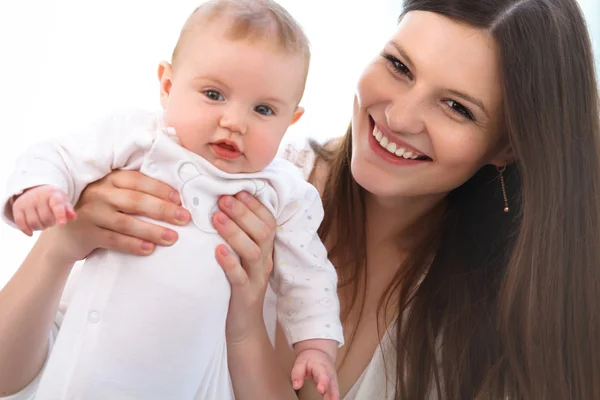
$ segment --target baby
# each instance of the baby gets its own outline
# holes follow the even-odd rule
[[[94,398],[101,392],[120,389],[130,398],[159,399],[234,399],[227,369],[225,323],[230,293],[228,281],[212,254],[223,241],[210,222],[219,197],[245,191],[257,197],[278,219],[271,286],[277,295],[278,320],[297,355],[292,377],[295,389],[301,387],[306,377],[322,377],[314,380],[321,394],[338,399],[335,365],[336,350],[344,342],[338,308],[336,273],[316,232],[324,214],[317,190],[305,181],[295,166],[275,156],[285,131],[304,114],[299,105],[304,90],[310,55],[308,40],[297,23],[282,7],[269,0],[215,0],[198,7],[185,23],[170,63],[159,64],[161,114],[136,111],[112,115],[99,121],[84,133],[36,146],[21,157],[9,183],[5,213],[7,220],[27,234],[56,224],[63,225],[76,217],[73,206],[85,187],[116,169],[134,169],[179,189],[182,204],[192,215],[192,223],[185,227],[166,225],[180,234],[176,245],[159,248],[149,257],[139,257],[108,251],[96,251],[87,258],[57,340],[48,362],[60,375],[45,374],[40,386],[59,388],[56,397]]]

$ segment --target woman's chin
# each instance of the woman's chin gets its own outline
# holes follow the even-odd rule
[[[398,176],[390,176],[389,171],[384,171],[376,166],[364,160],[365,159],[358,160],[353,157],[351,164],[351,172],[353,177],[357,184],[373,195],[384,197],[391,197],[402,196],[401,184],[398,180]]]
[[[401,175],[397,172],[384,169],[375,164],[363,159],[358,159],[353,157],[351,163],[351,172],[355,182],[372,195],[384,199],[395,199],[425,197],[432,195],[436,197],[451,190],[442,185],[436,184],[425,174],[414,173]]]

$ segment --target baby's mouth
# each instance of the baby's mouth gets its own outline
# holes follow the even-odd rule
[[[233,152],[239,151],[235,146],[225,143],[216,143],[215,145],[220,147],[226,150]]]
[[[230,140],[225,139],[214,142],[210,144],[214,151],[217,156],[222,158],[229,159],[235,159],[241,156],[242,153],[236,143]]]

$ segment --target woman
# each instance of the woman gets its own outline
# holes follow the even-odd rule
[[[600,297],[600,177],[600,120],[597,88],[589,38],[576,0],[407,0],[396,34],[364,72],[358,84],[352,124],[346,136],[325,148],[315,147],[318,163],[310,178],[323,193],[326,216],[320,232],[340,275],[340,296],[347,344],[338,353],[338,370],[341,393],[347,399],[497,399],[600,399],[600,314],[596,306]],[[165,230],[118,212],[146,215],[159,220],[172,220],[177,206],[167,201],[171,189],[131,172],[117,172],[87,190],[79,206],[79,222],[44,233],[11,282],[0,292],[0,390],[17,391],[33,379],[47,355],[47,338],[71,264],[99,246],[137,253],[152,251],[149,242],[165,245]],[[230,370],[237,399],[296,399],[288,379],[293,355],[277,329],[274,352],[262,316],[275,227],[273,219],[256,200],[241,194],[214,216],[215,227],[242,259],[217,249],[216,255],[233,285],[227,328]],[[308,383],[297,394],[301,400],[321,398]]]

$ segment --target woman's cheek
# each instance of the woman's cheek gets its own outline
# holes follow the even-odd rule
[[[449,168],[463,170],[473,174],[486,164],[487,146],[481,141],[474,137],[454,134],[455,135],[449,135],[445,138],[441,140],[437,140],[434,144],[434,148],[436,153],[437,162]]]
[[[375,63],[367,67],[359,79],[356,92],[356,100],[358,107],[364,109],[374,104],[386,101],[390,99],[389,90],[389,82],[385,79],[385,75],[379,71],[380,65]]]

